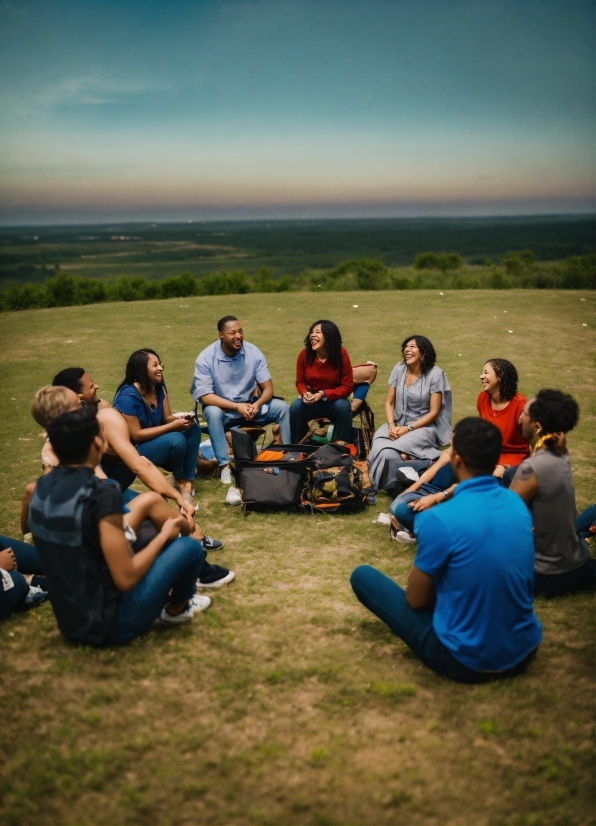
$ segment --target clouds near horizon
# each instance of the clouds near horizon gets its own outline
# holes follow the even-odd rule
[[[594,195],[594,3],[581,0],[531,2],[503,0],[370,0],[366,2],[242,0],[214,2],[34,2],[0,2],[0,221],[97,220],[98,216],[199,218],[246,215],[422,214],[590,211]]]

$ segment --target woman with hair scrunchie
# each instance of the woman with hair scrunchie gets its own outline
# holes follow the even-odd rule
[[[307,434],[309,421],[321,417],[330,419],[334,425],[334,440],[352,442],[352,411],[348,398],[353,390],[353,371],[349,356],[342,344],[341,334],[337,326],[329,320],[321,319],[312,324],[304,341],[304,347],[298,354],[296,372],[296,386],[300,395],[290,405],[291,442],[297,444]]]
[[[163,376],[163,366],[157,353],[149,348],[144,348],[134,352],[128,360],[125,378],[116,391],[113,406],[124,416],[129,428],[131,439],[140,454],[156,465],[173,472],[175,483],[186,502],[192,503],[192,483],[196,474],[197,458],[202,434],[193,414],[172,414]]]
[[[378,489],[385,460],[397,454],[403,459],[436,459],[440,455],[439,446],[448,444],[451,437],[451,391],[445,372],[435,365],[436,353],[429,339],[420,335],[406,337],[401,346],[403,359],[394,366],[388,381],[389,386],[385,403],[386,423],[375,433],[369,457],[369,472],[372,489]]]

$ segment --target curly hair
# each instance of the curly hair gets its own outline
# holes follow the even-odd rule
[[[84,368],[78,367],[69,367],[59,372],[52,381],[52,386],[61,386],[66,387],[72,390],[77,394],[81,392],[82,388],[81,379],[85,372]]]
[[[306,352],[306,360],[309,365],[313,363],[316,354],[310,342],[310,336],[315,327],[320,325],[325,341],[325,347],[328,354],[328,359],[334,369],[340,370],[342,363],[341,357],[342,337],[338,327],[331,321],[325,319],[321,319],[316,321],[312,324],[304,341]]]
[[[486,364],[490,364],[494,371],[499,381],[499,396],[502,401],[511,401],[514,397],[518,388],[518,373],[514,365],[506,359],[495,358],[487,360]]]
[[[539,391],[535,398],[529,406],[528,411],[530,418],[540,424],[544,433],[568,432],[576,426],[579,418],[579,406],[571,395],[555,389],[544,389]]]
[[[407,344],[413,340],[416,344],[420,352],[421,358],[421,369],[423,374],[426,374],[436,364],[436,352],[431,342],[427,337],[420,335],[410,335],[401,343],[401,352],[403,356]]]
[[[149,379],[147,367],[149,355],[154,355],[161,364],[161,360],[158,354],[153,350],[149,348],[143,348],[132,353],[127,362],[124,381],[118,386],[116,393],[125,385],[133,385],[135,382],[139,384],[145,393],[152,392],[153,386]],[[165,389],[165,383],[162,378],[160,385]]]

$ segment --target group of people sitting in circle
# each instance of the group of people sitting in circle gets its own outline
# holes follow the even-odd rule
[[[148,631],[156,618],[169,625],[185,622],[211,604],[204,592],[225,586],[236,577],[233,571],[206,561],[207,552],[223,548],[223,541],[209,537],[195,520],[194,482],[197,473],[217,472],[223,485],[232,485],[229,431],[243,425],[272,425],[273,439],[285,445],[304,441],[313,420],[331,421],[335,441],[352,442],[353,415],[365,402],[368,384],[355,385],[352,365],[336,324],[323,318],[311,326],[296,360],[297,396],[289,405],[276,395],[264,355],[245,339],[239,319],[228,315],[218,322],[218,338],[197,356],[190,392],[196,404],[195,412],[172,413],[160,356],[147,347],[132,353],[112,404],[98,397],[98,387],[82,367],[64,369],[34,395],[31,415],[48,432],[41,459],[45,475],[24,490],[21,518],[22,533],[31,532],[34,544],[0,536],[0,618],[50,597],[61,632],[70,640],[97,646],[123,644]],[[429,667],[454,679],[470,683],[516,674],[529,664],[541,639],[541,629],[532,607],[534,594],[557,595],[596,588],[596,565],[585,539],[595,532],[596,505],[576,519],[575,499],[565,435],[578,423],[579,409],[572,396],[545,388],[529,401],[517,391],[517,370],[507,359],[489,359],[482,369],[476,417],[467,417],[451,428],[452,392],[429,339],[416,334],[403,340],[400,359],[389,375],[384,424],[376,431],[365,469],[369,497],[374,497],[391,467],[405,473],[410,485],[390,504],[392,539],[419,543],[406,590],[372,567],[359,566],[350,579],[357,598],[400,636]],[[209,437],[204,442],[196,413],[200,404]],[[149,490],[139,494],[130,488],[137,476]]]

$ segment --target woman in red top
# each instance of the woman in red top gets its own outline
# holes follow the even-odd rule
[[[480,378],[483,389],[477,400],[477,410],[481,417],[494,423],[502,434],[502,451],[494,475],[502,478],[507,468],[516,466],[529,456],[529,446],[523,436],[518,422],[527,399],[517,391],[518,373],[513,364],[505,359],[491,359],[485,363]]]
[[[353,376],[352,367],[348,353],[342,345],[342,338],[338,327],[330,320],[318,320],[312,325],[304,342],[305,346],[298,355],[296,373],[296,385],[300,395],[290,404],[290,422],[292,443],[297,444],[307,434],[309,420],[325,417],[334,423],[334,440],[351,442],[352,424],[352,415],[350,403],[348,399],[353,390]]]

